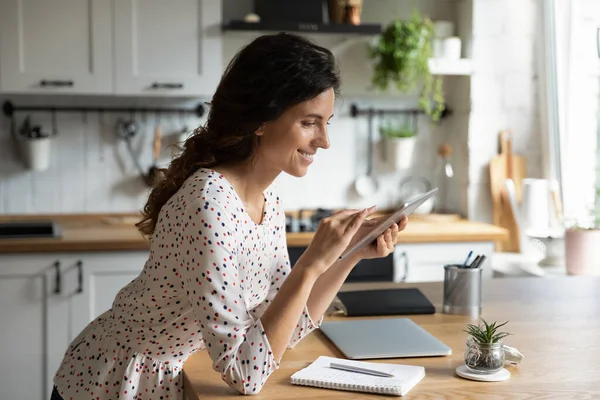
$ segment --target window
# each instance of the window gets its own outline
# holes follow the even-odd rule
[[[595,187],[600,187],[600,171],[597,171],[600,161],[597,143],[600,75],[600,0],[541,0],[544,18],[542,37],[545,62],[540,76],[543,89],[542,118],[545,133],[548,157],[546,165],[550,178],[556,178],[561,184],[566,224],[584,220],[595,201]]]

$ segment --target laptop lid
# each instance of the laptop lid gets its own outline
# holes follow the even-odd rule
[[[401,358],[414,357],[444,356],[453,354],[451,349],[424,329],[408,318],[378,318],[376,319],[365,319],[341,321],[326,321],[322,323],[320,329],[348,359],[355,359]]]

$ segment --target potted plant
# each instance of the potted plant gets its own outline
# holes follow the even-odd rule
[[[442,77],[434,76],[430,73],[428,62],[432,55],[432,42],[434,35],[434,29],[432,21],[428,18],[422,18],[417,10],[414,10],[411,19],[405,21],[397,19],[388,24],[374,45],[369,46],[369,56],[373,63],[372,83],[375,89],[386,91],[392,83],[399,91],[407,93],[420,88],[419,105],[435,122],[439,121],[445,109]]]
[[[468,369],[474,372],[484,374],[489,374],[497,372],[503,368],[505,360],[505,356],[502,339],[512,334],[505,332],[500,332],[498,329],[507,324],[508,321],[498,325],[497,322],[489,323],[482,319],[483,325],[468,324],[465,332],[469,334],[466,344],[465,355],[464,354],[465,363]]]
[[[23,161],[27,168],[36,171],[43,171],[49,168],[50,162],[51,144],[53,135],[43,132],[40,125],[32,126],[30,122],[30,118],[26,117],[18,134],[14,134]]]
[[[597,183],[597,187],[595,191],[595,205],[589,211],[588,218],[584,219],[573,226],[565,229],[564,235],[566,272],[570,275],[600,275],[600,183]],[[600,175],[597,171],[598,179],[600,179]]]
[[[380,127],[380,133],[385,141],[385,148],[387,152],[387,158],[394,167],[399,170],[406,169],[411,166],[417,132],[415,129],[406,124],[395,126],[388,124],[389,125]]]

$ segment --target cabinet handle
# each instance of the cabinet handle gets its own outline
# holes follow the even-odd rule
[[[76,264],[76,266],[78,269],[78,287],[76,291],[78,293],[82,293],[83,291],[83,264],[81,260],[78,260]]]
[[[597,52],[599,59],[600,57],[600,27],[597,28],[597,33],[596,37],[597,41]]]
[[[53,265],[55,269],[55,282],[54,293],[57,294],[61,294],[61,278],[60,263],[59,261],[55,261]]]
[[[181,89],[185,86],[181,83],[162,83],[154,82],[151,86],[152,89]]]
[[[70,80],[41,80],[40,82],[40,86],[47,87],[72,87],[74,86],[74,82]]]
[[[394,265],[399,265],[399,262],[402,258],[403,262],[403,273],[401,278],[400,281],[403,282],[407,279],[409,271],[409,261],[408,256],[406,252],[401,252],[403,253],[398,253],[397,257],[396,257]]]

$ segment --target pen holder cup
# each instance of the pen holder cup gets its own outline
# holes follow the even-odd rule
[[[464,315],[474,318],[478,318],[481,313],[481,300],[482,268],[465,268],[459,265],[454,264],[444,266],[443,312],[447,314]]]

